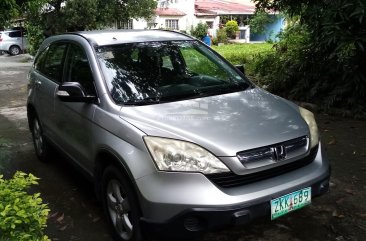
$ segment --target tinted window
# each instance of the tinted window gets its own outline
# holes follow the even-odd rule
[[[34,62],[34,68],[39,71],[41,71],[46,55],[46,54],[48,50],[48,48],[44,49],[46,50],[42,50],[44,51],[38,55]]]
[[[81,84],[86,94],[91,95],[95,95],[95,91],[93,78],[91,70],[88,59],[82,47],[75,45],[70,45],[68,53],[67,62],[68,68],[67,77],[64,81],[71,82],[77,82]]]
[[[9,36],[14,38],[15,37],[21,37],[22,35],[21,36],[21,31],[12,31],[14,32],[9,32]]]
[[[147,42],[98,47],[97,52],[108,87],[112,97],[116,103],[123,104],[151,104],[163,101],[171,101],[180,100],[240,91],[245,89],[251,84],[233,68],[226,63],[208,48],[196,41],[169,41],[167,42]]]
[[[63,63],[65,52],[67,46],[68,45],[64,43],[62,44],[55,44],[50,46],[46,54],[43,66],[41,70],[42,73],[51,79],[57,82],[60,82],[62,78],[63,67]]]

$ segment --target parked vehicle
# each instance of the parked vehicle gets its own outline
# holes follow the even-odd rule
[[[24,35],[24,31],[18,30],[8,30],[6,31],[1,31],[0,34],[0,52],[3,51],[7,52],[11,55],[17,55],[21,53],[27,48],[28,44],[27,38]]]
[[[181,33],[159,30],[125,31],[98,31],[71,33],[47,38],[40,47],[29,75],[29,92],[27,104],[29,126],[32,133],[36,154],[41,161],[49,160],[50,146],[57,147],[71,159],[94,182],[97,195],[101,200],[111,226],[115,240],[144,240],[152,237],[183,238],[189,239],[200,236],[207,231],[233,225],[246,224],[258,217],[276,218],[309,204],[314,197],[324,194],[328,189],[330,170],[328,161],[321,143],[313,113],[291,102],[269,93],[251,83],[239,69],[234,67],[216,52],[201,42]]]

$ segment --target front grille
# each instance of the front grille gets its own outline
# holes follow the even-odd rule
[[[262,180],[277,176],[291,171],[298,169],[307,165],[314,161],[315,158],[318,151],[318,145],[317,147],[312,148],[308,156],[293,162],[269,169],[255,173],[248,174],[242,175],[237,175],[231,172],[227,173],[223,173],[207,174],[206,177],[218,186],[225,188],[240,186]]]
[[[309,138],[306,136],[294,139],[284,142],[262,147],[244,151],[238,152],[237,156],[241,163],[247,168],[255,168],[273,163],[274,162],[286,160],[294,158],[303,155],[307,153],[309,149]]]

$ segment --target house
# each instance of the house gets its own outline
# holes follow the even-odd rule
[[[250,34],[250,26],[248,25],[248,21],[255,12],[255,4],[249,0],[158,0],[158,6],[155,11],[155,15],[152,19],[146,20],[145,19],[131,20],[125,23],[118,24],[117,28],[134,29],[168,29],[186,32],[190,32],[192,28],[201,22],[205,22],[209,27],[209,33],[214,36],[221,25],[226,23],[227,20],[236,20],[239,24],[240,33],[239,38],[246,42],[253,41],[264,41],[273,37],[276,33],[280,31],[283,26],[283,19],[276,20],[274,24],[269,25],[265,34],[259,35]]]

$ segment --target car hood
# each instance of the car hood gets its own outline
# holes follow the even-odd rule
[[[121,109],[120,117],[149,135],[185,140],[195,143],[207,149],[217,156],[235,156],[237,152],[281,142],[309,134],[308,126],[299,113],[297,106],[283,99],[258,88],[255,88],[244,91],[208,97],[167,103],[141,106],[126,106]]]

